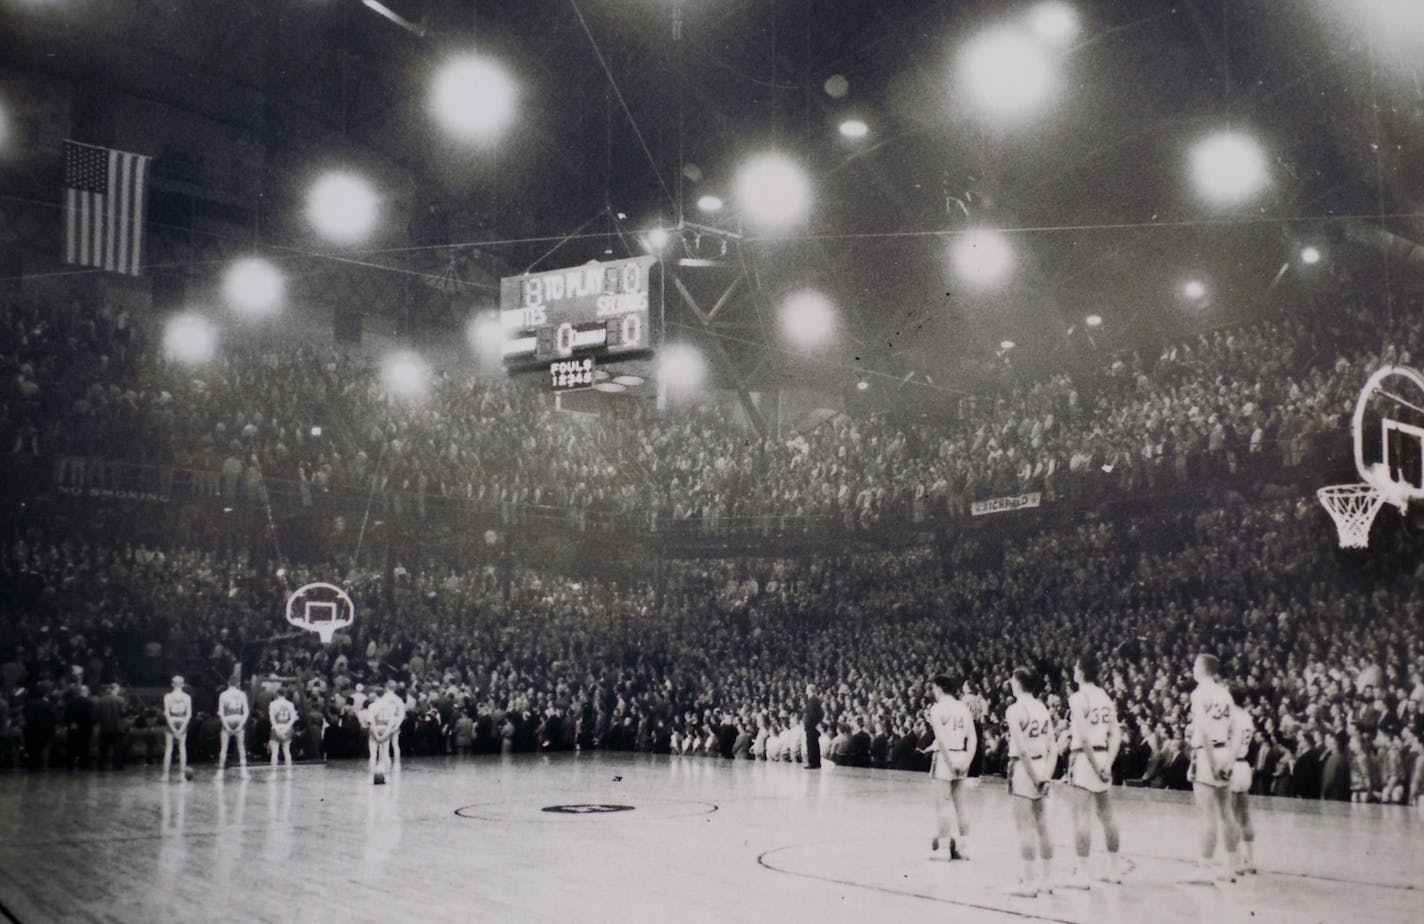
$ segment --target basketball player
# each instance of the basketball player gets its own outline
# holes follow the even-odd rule
[[[1029,898],[1052,893],[1051,865],[1053,846],[1047,826],[1045,804],[1054,763],[1052,716],[1036,695],[1038,683],[1032,671],[1022,667],[1015,670],[1009,683],[1015,700],[1008,708],[1005,716],[1009,737],[1009,785],[1024,866],[1024,874],[1018,886],[1009,894]],[[1041,861],[1041,879],[1036,874],[1035,861]]]
[[[387,695],[382,695],[368,704],[369,735],[368,740],[373,781],[376,786],[384,784],[391,765],[391,738],[399,732],[400,712],[393,690],[389,690]]]
[[[948,677],[941,674],[932,680],[936,702],[930,709],[930,725],[935,741],[929,750],[932,755],[931,782],[936,792],[937,815],[937,834],[932,843],[931,859],[969,859],[966,847],[968,827],[963,808],[961,789],[977,747],[977,738],[970,710],[952,693],[959,685]]]
[[[390,739],[391,761],[392,770],[399,772],[401,768],[400,730],[404,723],[408,710],[408,704],[406,700],[398,691],[396,680],[387,680],[386,690],[383,696],[390,699],[396,711],[395,730]]]
[[[279,762],[279,752],[285,756],[286,766],[290,770],[292,763],[291,746],[294,726],[297,719],[297,712],[292,702],[287,698],[285,687],[280,687],[276,696],[269,705],[268,711],[271,728],[271,736],[269,741],[270,761],[272,770],[277,769]]]
[[[1232,714],[1234,703],[1230,693],[1219,681],[1219,661],[1213,654],[1201,653],[1194,661],[1193,674],[1197,684],[1191,695],[1192,726],[1190,740],[1193,751],[1192,775],[1194,795],[1203,823],[1199,868],[1183,881],[1196,884],[1211,884],[1216,881],[1233,882],[1232,857],[1238,846],[1239,831],[1231,806],[1229,787],[1235,751],[1232,738]],[[1225,850],[1222,865],[1214,872],[1212,865],[1219,829]]]
[[[184,691],[184,678],[180,675],[175,675],[172,679],[172,690],[164,695],[165,747],[163,762],[163,781],[168,782],[173,749],[176,742],[180,764],[180,774],[185,779],[189,778],[189,770],[187,765],[186,736],[187,730],[192,717],[192,697]]]
[[[250,777],[247,767],[245,744],[245,728],[250,715],[250,709],[247,696],[239,687],[235,680],[231,680],[219,697],[218,710],[221,722],[220,729],[220,751],[218,761],[218,774],[221,775],[225,769],[229,741],[234,737],[243,779]]]
[[[1241,831],[1241,840],[1234,870],[1240,875],[1257,873],[1254,863],[1254,834],[1249,811],[1249,795],[1253,778],[1253,772],[1248,753],[1255,733],[1254,720],[1249,712],[1238,704],[1244,697],[1244,688],[1239,684],[1233,684],[1230,691],[1234,702],[1231,713],[1231,727],[1235,750],[1235,758],[1231,770],[1229,786],[1232,814]]]
[[[1120,883],[1119,834],[1109,795],[1113,766],[1122,742],[1114,702],[1097,684],[1100,669],[1097,657],[1089,652],[1080,657],[1074,667],[1074,680],[1079,689],[1068,697],[1071,739],[1068,778],[1075,829],[1076,867],[1065,887],[1085,890],[1089,888],[1089,856],[1092,842],[1091,817],[1095,811],[1103,828],[1107,851],[1107,865],[1100,876],[1104,882]]]

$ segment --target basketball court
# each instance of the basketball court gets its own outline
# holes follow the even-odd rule
[[[1260,873],[1231,885],[1201,886],[1176,883],[1192,866],[1197,829],[1188,794],[1116,789],[1128,873],[1123,884],[1024,900],[1005,895],[1019,873],[1009,798],[1000,779],[977,782],[972,790],[973,860],[946,864],[926,859],[933,822],[930,788],[921,774],[828,767],[811,773],[794,764],[604,753],[408,761],[389,786],[373,787],[364,762],[296,766],[291,772],[254,768],[247,783],[231,768],[220,784],[212,767],[199,768],[195,782],[161,784],[151,768],[106,774],[11,776],[0,779],[0,917],[13,922],[286,921],[781,921],[900,920],[1111,922],[1419,922],[1424,914],[1424,815],[1414,809],[1267,798],[1254,799]],[[1073,852],[1067,807],[1056,792],[1050,816],[1063,874]]]

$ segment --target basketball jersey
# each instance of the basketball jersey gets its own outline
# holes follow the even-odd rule
[[[164,710],[166,715],[173,719],[186,719],[191,713],[191,698],[187,693],[179,691],[172,691],[164,696]]]
[[[1254,736],[1254,721],[1249,712],[1239,707],[1233,707],[1231,715],[1231,730],[1235,733],[1238,743],[1237,751],[1235,755],[1236,760],[1247,760],[1249,748]]]
[[[370,704],[369,713],[370,726],[373,732],[383,735],[391,731],[398,721],[398,708],[389,698],[381,697]]]
[[[1006,721],[1020,730],[1026,753],[1020,753],[1014,737],[1009,738],[1009,757],[1034,761],[1041,774],[1047,775],[1052,769],[1050,754],[1054,734],[1051,716],[1042,702],[1032,697],[1025,697],[1015,701],[1006,711]]]
[[[1234,702],[1228,690],[1222,685],[1214,681],[1206,681],[1199,684],[1191,694],[1193,725],[1193,746],[1199,748],[1210,746],[1223,746],[1229,742],[1231,730]]]
[[[939,700],[931,707],[930,718],[936,741],[945,749],[952,751],[964,751],[967,747],[968,730],[972,725],[972,717],[964,704],[956,699]]]
[[[221,694],[219,702],[219,711],[225,720],[240,718],[247,710],[247,700],[245,694],[235,689],[228,689]]]
[[[295,712],[291,702],[282,697],[272,701],[269,707],[269,719],[274,726],[286,726],[295,720]]]
[[[1073,719],[1071,723],[1072,745],[1073,750],[1106,750],[1118,725],[1114,702],[1101,688],[1093,684],[1085,684],[1069,697],[1069,710]]]

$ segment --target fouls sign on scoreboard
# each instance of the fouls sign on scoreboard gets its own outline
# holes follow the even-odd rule
[[[651,255],[606,262],[593,261],[579,267],[502,278],[501,287],[502,358],[508,367],[533,367],[573,357],[626,357],[651,351],[653,344],[650,322],[650,272],[657,259]]]

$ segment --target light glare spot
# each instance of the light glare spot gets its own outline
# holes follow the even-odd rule
[[[800,166],[780,153],[771,152],[758,155],[747,161],[738,173],[735,190],[737,205],[749,223],[770,230],[785,229],[798,223],[806,217],[810,209],[811,193],[809,180]]]
[[[347,172],[333,172],[321,177],[310,190],[307,203],[307,216],[319,233],[336,243],[351,244],[360,242],[370,234],[375,225],[378,208],[378,200],[370,185],[361,177]]]

